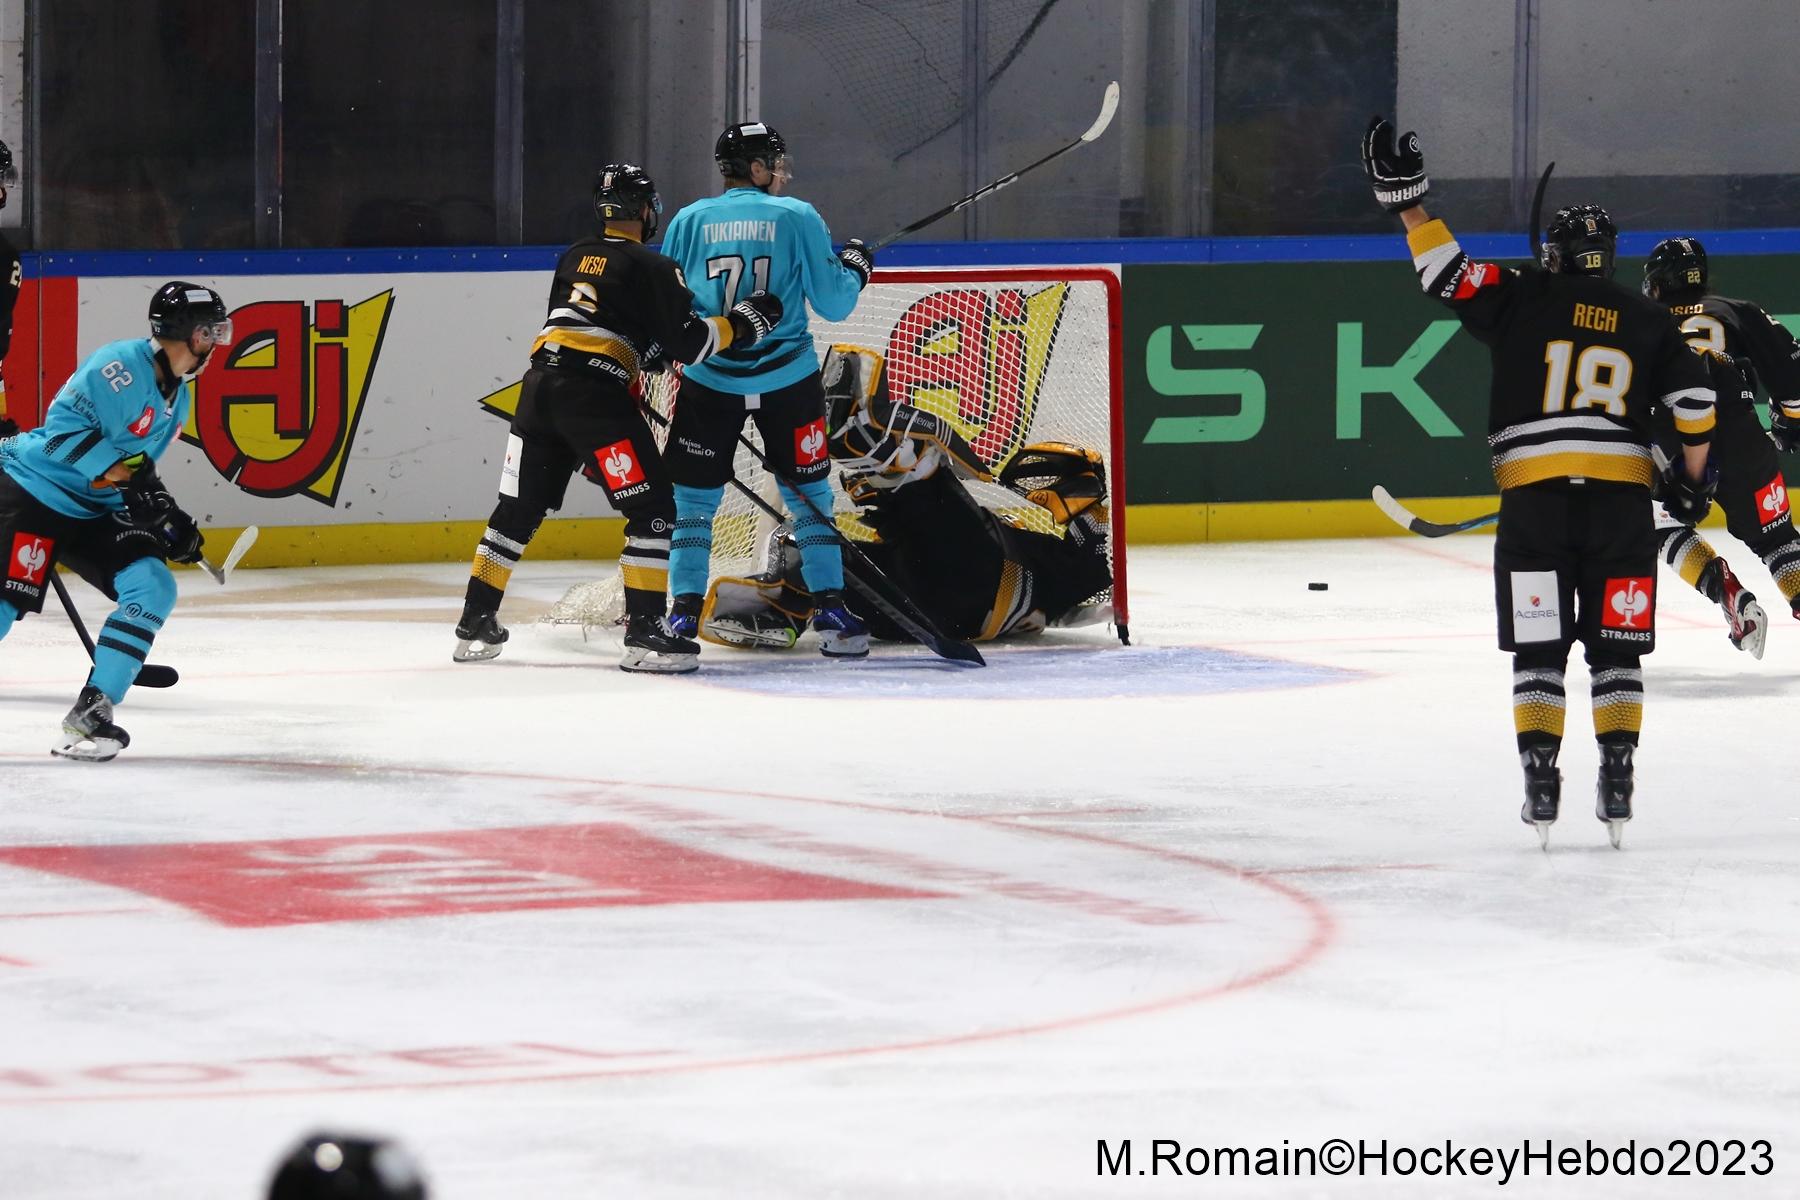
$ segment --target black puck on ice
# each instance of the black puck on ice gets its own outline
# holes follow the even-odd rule
[[[1308,589],[1312,591],[1324,591],[1328,590],[1328,583],[1324,582],[1309,582]]]

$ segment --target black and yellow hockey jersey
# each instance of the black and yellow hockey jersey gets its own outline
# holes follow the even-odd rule
[[[1755,303],[1707,293],[1668,308],[1691,344],[1731,358],[1744,373],[1753,392],[1759,383],[1768,393],[1771,402],[1790,418],[1800,419],[1800,340]]]
[[[1502,490],[1555,479],[1598,480],[1650,485],[1657,474],[1650,450],[1652,405],[1668,407],[1684,444],[1706,444],[1714,423],[1715,398],[1704,363],[1687,345],[1665,307],[1598,276],[1549,272],[1533,267],[1521,271],[1469,259],[1441,220],[1432,220],[1408,232],[1408,243],[1424,290],[1449,306],[1470,333],[1489,347],[1493,361],[1488,430],[1496,481]]]
[[[566,249],[555,271],[545,325],[533,344],[531,358],[535,365],[597,372],[630,384],[642,370],[670,360],[693,364],[731,345],[734,333],[728,317],[703,317],[693,311],[693,298],[676,262],[630,238],[611,234],[583,239]]]

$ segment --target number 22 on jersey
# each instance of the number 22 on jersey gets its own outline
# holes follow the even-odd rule
[[[1568,409],[1603,408],[1611,415],[1622,417],[1627,415],[1625,396],[1632,378],[1632,362],[1627,354],[1615,348],[1601,345],[1589,346],[1574,358],[1573,341],[1557,340],[1547,343],[1545,353],[1547,369],[1543,400],[1543,412],[1554,413]],[[1568,391],[1573,357],[1576,394],[1568,399]]]

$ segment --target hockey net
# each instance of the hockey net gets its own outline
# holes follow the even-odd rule
[[[812,330],[821,358],[833,343],[866,346],[885,355],[892,396],[951,419],[996,474],[1019,449],[1039,441],[1070,441],[1099,451],[1106,457],[1113,589],[1094,600],[1111,606],[1115,626],[1127,624],[1120,290],[1116,274],[1106,268],[1037,268],[877,270],[849,319],[832,323],[812,318]],[[754,575],[766,569],[766,547],[775,523],[729,486],[715,522],[710,577]],[[614,576],[573,586],[543,618],[548,623],[590,626],[616,624],[623,618],[623,587]],[[999,484],[965,483],[981,504],[1016,524],[1053,533],[1060,532],[1046,511]],[[772,480],[748,450],[738,447],[734,473],[779,511],[785,507]],[[869,537],[834,475],[835,516],[840,530],[853,539]],[[672,378],[652,376],[649,401],[667,417],[679,388]],[[751,441],[759,441],[753,424],[745,424]]]

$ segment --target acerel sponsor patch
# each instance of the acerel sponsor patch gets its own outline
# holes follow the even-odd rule
[[[1515,571],[1511,573],[1514,642],[1531,643],[1558,641],[1562,635],[1562,615],[1557,574],[1552,571]]]

